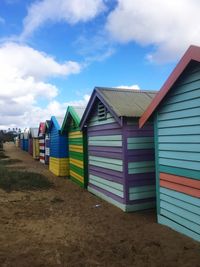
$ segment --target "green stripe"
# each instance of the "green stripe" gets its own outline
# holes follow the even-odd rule
[[[85,184],[81,182],[71,175],[70,174],[70,179],[81,187],[85,187]]]
[[[71,170],[80,175],[80,176],[84,176],[84,170],[70,163],[69,166],[70,166],[70,170]]]
[[[134,144],[129,144],[127,145],[127,149],[135,149],[133,150],[142,149],[149,149],[154,148],[154,143],[134,143],[136,144],[132,143]]]
[[[89,156],[89,160],[92,160],[101,162],[106,163],[110,163],[116,165],[122,166],[123,162],[122,164],[122,160],[116,159],[114,159],[103,157]]]
[[[122,147],[122,141],[89,141],[88,143],[89,145],[98,146],[103,146],[118,147]]]
[[[185,235],[189,236],[189,237],[194,239],[198,241],[200,241],[200,235],[195,233],[196,232],[194,232],[179,224],[174,222],[174,221],[171,220],[166,218],[167,217],[161,216],[159,214],[158,219],[158,223],[165,225]]]
[[[109,169],[121,172],[123,171],[123,167],[118,165],[115,165],[110,163],[106,163],[95,161],[89,160],[89,164],[92,165],[100,167],[107,169]]]
[[[149,167],[153,167],[155,166],[155,162],[153,161],[144,161],[140,162],[129,162],[128,164],[128,168],[138,168]]]
[[[156,194],[155,190],[153,191],[142,192],[130,193],[129,195],[129,199],[132,200],[136,200],[150,198],[154,198]]]
[[[90,174],[89,177],[89,181],[93,180],[94,181],[104,184],[113,188],[122,192],[123,192],[123,185],[116,182],[110,181],[105,179],[101,177]]]
[[[155,167],[147,167],[149,168],[145,167],[144,168],[130,169],[128,171],[129,174],[146,173],[156,172],[155,171]]]
[[[142,192],[151,191],[155,191],[155,185],[147,185],[149,186],[145,186],[133,187],[129,188],[129,193],[135,193]]]
[[[132,138],[127,138],[127,139],[128,144],[135,143],[133,144],[138,143],[152,143],[154,142],[154,138],[152,137],[130,137]]]
[[[107,136],[93,136],[88,138],[89,141],[122,141],[122,135],[111,135]]]
[[[75,152],[69,151],[69,158],[75,159],[83,161],[84,155],[83,157],[83,153],[77,152]]]
[[[200,173],[199,171],[189,170],[185,168],[170,167],[168,166],[159,165],[159,171],[162,172],[172,174],[179,176],[181,176],[195,179],[200,180]],[[187,167],[187,165],[184,166]]]

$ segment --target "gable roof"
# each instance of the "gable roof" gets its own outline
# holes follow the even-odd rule
[[[97,98],[105,105],[109,112],[113,115],[120,125],[122,126],[121,117],[140,117],[156,95],[157,91],[143,90],[134,90],[119,88],[111,88],[95,87],[80,123],[81,130],[82,129],[87,120],[92,108],[94,103]]]
[[[30,128],[29,130],[29,134],[32,138],[36,138],[38,135],[38,128]]]
[[[72,118],[74,120],[76,127],[78,127],[80,123],[82,117],[84,113],[86,107],[84,106],[68,106],[62,126],[61,131],[62,133],[67,130],[66,129],[70,122],[70,118]]]
[[[156,96],[146,110],[140,119],[139,122],[140,127],[142,127],[151,116],[154,112],[158,106],[170,90],[174,84],[188,65],[192,60],[200,62],[200,47],[196,46],[190,46],[181,59],[168,78]]]
[[[40,122],[38,132],[38,136],[40,133],[44,134],[45,132],[45,122]]]
[[[63,120],[64,118],[63,117],[53,116],[51,118],[49,129],[50,131],[53,125],[54,125],[57,131],[60,131],[62,126]]]

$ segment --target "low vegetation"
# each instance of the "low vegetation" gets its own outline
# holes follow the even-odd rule
[[[45,190],[51,188],[53,185],[46,177],[41,174],[32,172],[23,171],[17,170],[13,170],[8,168],[7,165],[14,164],[15,164],[22,161],[15,159],[7,159],[3,152],[1,152],[0,163],[0,188],[1,188],[7,192],[15,191],[30,190]]]

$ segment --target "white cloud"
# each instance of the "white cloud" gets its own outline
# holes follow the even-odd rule
[[[36,120],[34,118],[38,111],[41,117],[42,111],[37,105],[38,99],[45,99],[51,102],[51,105],[46,109],[50,112],[56,109],[52,108],[51,107],[53,99],[58,95],[58,88],[54,85],[46,81],[49,77],[60,76],[66,77],[71,74],[75,74],[81,72],[81,66],[76,62],[69,61],[69,62],[60,63],[48,55],[27,46],[14,43],[4,43],[0,48],[0,68],[1,72],[0,77],[0,127],[9,126],[15,127],[29,126],[33,123],[35,124]],[[49,117],[51,115],[47,112]]]
[[[139,86],[135,84],[136,85],[129,85],[131,86],[124,85],[116,86],[115,88],[125,89],[136,90],[140,90],[140,87]]]
[[[158,62],[175,60],[190,44],[200,44],[200,21],[199,17],[200,7],[200,2],[197,0],[170,0],[166,1],[154,0],[143,1],[139,0],[118,0],[118,3],[115,9],[109,14],[106,26],[107,31],[111,34],[112,38],[121,43],[127,43],[133,41],[143,46],[153,45],[154,49],[147,57],[149,60]]]
[[[0,24],[5,24],[5,19],[4,18],[0,16]]]
[[[46,0],[37,1],[32,4],[28,9],[28,13],[24,21],[24,30],[22,34],[22,38],[26,37],[36,30],[39,27],[48,21],[55,22],[65,21],[70,24],[74,24],[80,22],[84,22],[88,21],[92,19],[100,13],[105,10],[104,0]]]

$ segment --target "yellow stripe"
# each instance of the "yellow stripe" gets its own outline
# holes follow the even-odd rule
[[[83,146],[81,145],[69,145],[69,151],[71,151],[83,153]]]
[[[69,160],[68,158],[64,158],[58,159],[60,158],[54,158],[50,157],[49,168],[49,170],[53,173],[58,176],[68,176],[69,174]]]
[[[71,170],[70,171],[70,176],[74,176],[72,177],[75,178],[81,182],[83,182],[83,177],[76,173]]]
[[[82,137],[82,132],[78,131],[74,132],[69,132],[69,138],[77,138]]]
[[[70,158],[69,161],[70,163],[80,168],[83,168],[83,161],[78,160]]]

